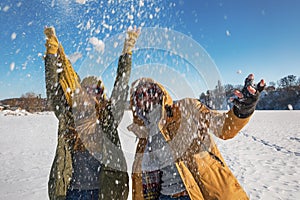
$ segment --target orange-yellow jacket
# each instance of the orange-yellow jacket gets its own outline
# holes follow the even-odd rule
[[[162,115],[158,125],[161,132],[170,147],[175,160],[175,164],[180,175],[183,181],[190,198],[193,200],[214,200],[218,199],[223,200],[248,199],[247,195],[234,176],[226,164],[214,142],[210,132],[224,140],[232,138],[247,124],[250,118],[241,119],[235,116],[232,110],[223,114],[209,109],[196,99],[186,98],[174,103],[164,87],[157,83],[164,93]],[[131,88],[131,106],[133,113],[133,123],[127,128],[136,134],[139,138],[132,170],[132,196],[133,200],[144,200],[142,180],[143,173],[142,164],[143,155],[147,142],[147,138],[142,132],[146,130],[143,126],[143,122],[137,118],[133,104],[133,94],[134,88]],[[166,105],[171,107],[173,117],[168,117],[165,107]],[[143,78],[137,81],[148,82],[155,82],[151,79]],[[136,81],[132,85],[136,85]]]

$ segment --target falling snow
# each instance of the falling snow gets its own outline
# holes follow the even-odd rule
[[[13,61],[10,65],[10,69],[12,72],[15,68],[15,63]]]
[[[15,40],[17,36],[17,34],[15,32],[11,34],[11,40]]]

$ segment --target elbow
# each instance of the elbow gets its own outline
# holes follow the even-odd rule
[[[225,126],[227,127],[223,127],[222,134],[218,137],[224,140],[228,140],[233,138],[239,133],[240,129],[237,129],[239,128],[232,126],[234,127],[230,126]]]

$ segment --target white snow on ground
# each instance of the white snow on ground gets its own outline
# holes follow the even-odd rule
[[[232,170],[251,199],[280,199],[296,200],[300,199],[300,120],[300,111],[256,111],[249,124],[242,130],[240,134],[231,140],[224,141],[215,139],[223,156],[229,166]],[[48,176],[53,159],[56,146],[57,124],[58,122],[53,113],[19,114],[9,114],[3,111],[0,114],[0,187],[0,199],[7,200],[35,200],[48,199],[47,194],[47,186]],[[130,112],[126,112],[120,127],[120,132],[121,140],[128,164],[129,173],[131,168],[133,159],[136,142],[135,138],[132,133],[128,132],[126,127],[131,121],[131,116]]]

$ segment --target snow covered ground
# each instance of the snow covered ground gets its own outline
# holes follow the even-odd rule
[[[250,199],[281,199],[296,200],[300,199],[300,111],[256,111],[250,122],[241,132],[238,136],[231,140],[226,141],[216,140],[219,147],[226,161],[250,197]],[[15,200],[19,199],[28,200],[36,200],[47,199],[47,187],[48,175],[52,162],[56,145],[57,121],[53,113],[42,113],[32,114],[24,112],[20,112],[17,114],[1,111],[0,116],[0,197],[1,200]],[[126,155],[128,163],[128,169],[131,169],[136,141],[134,136],[127,131],[126,127],[131,121],[131,114],[127,111],[120,126],[121,141]]]

